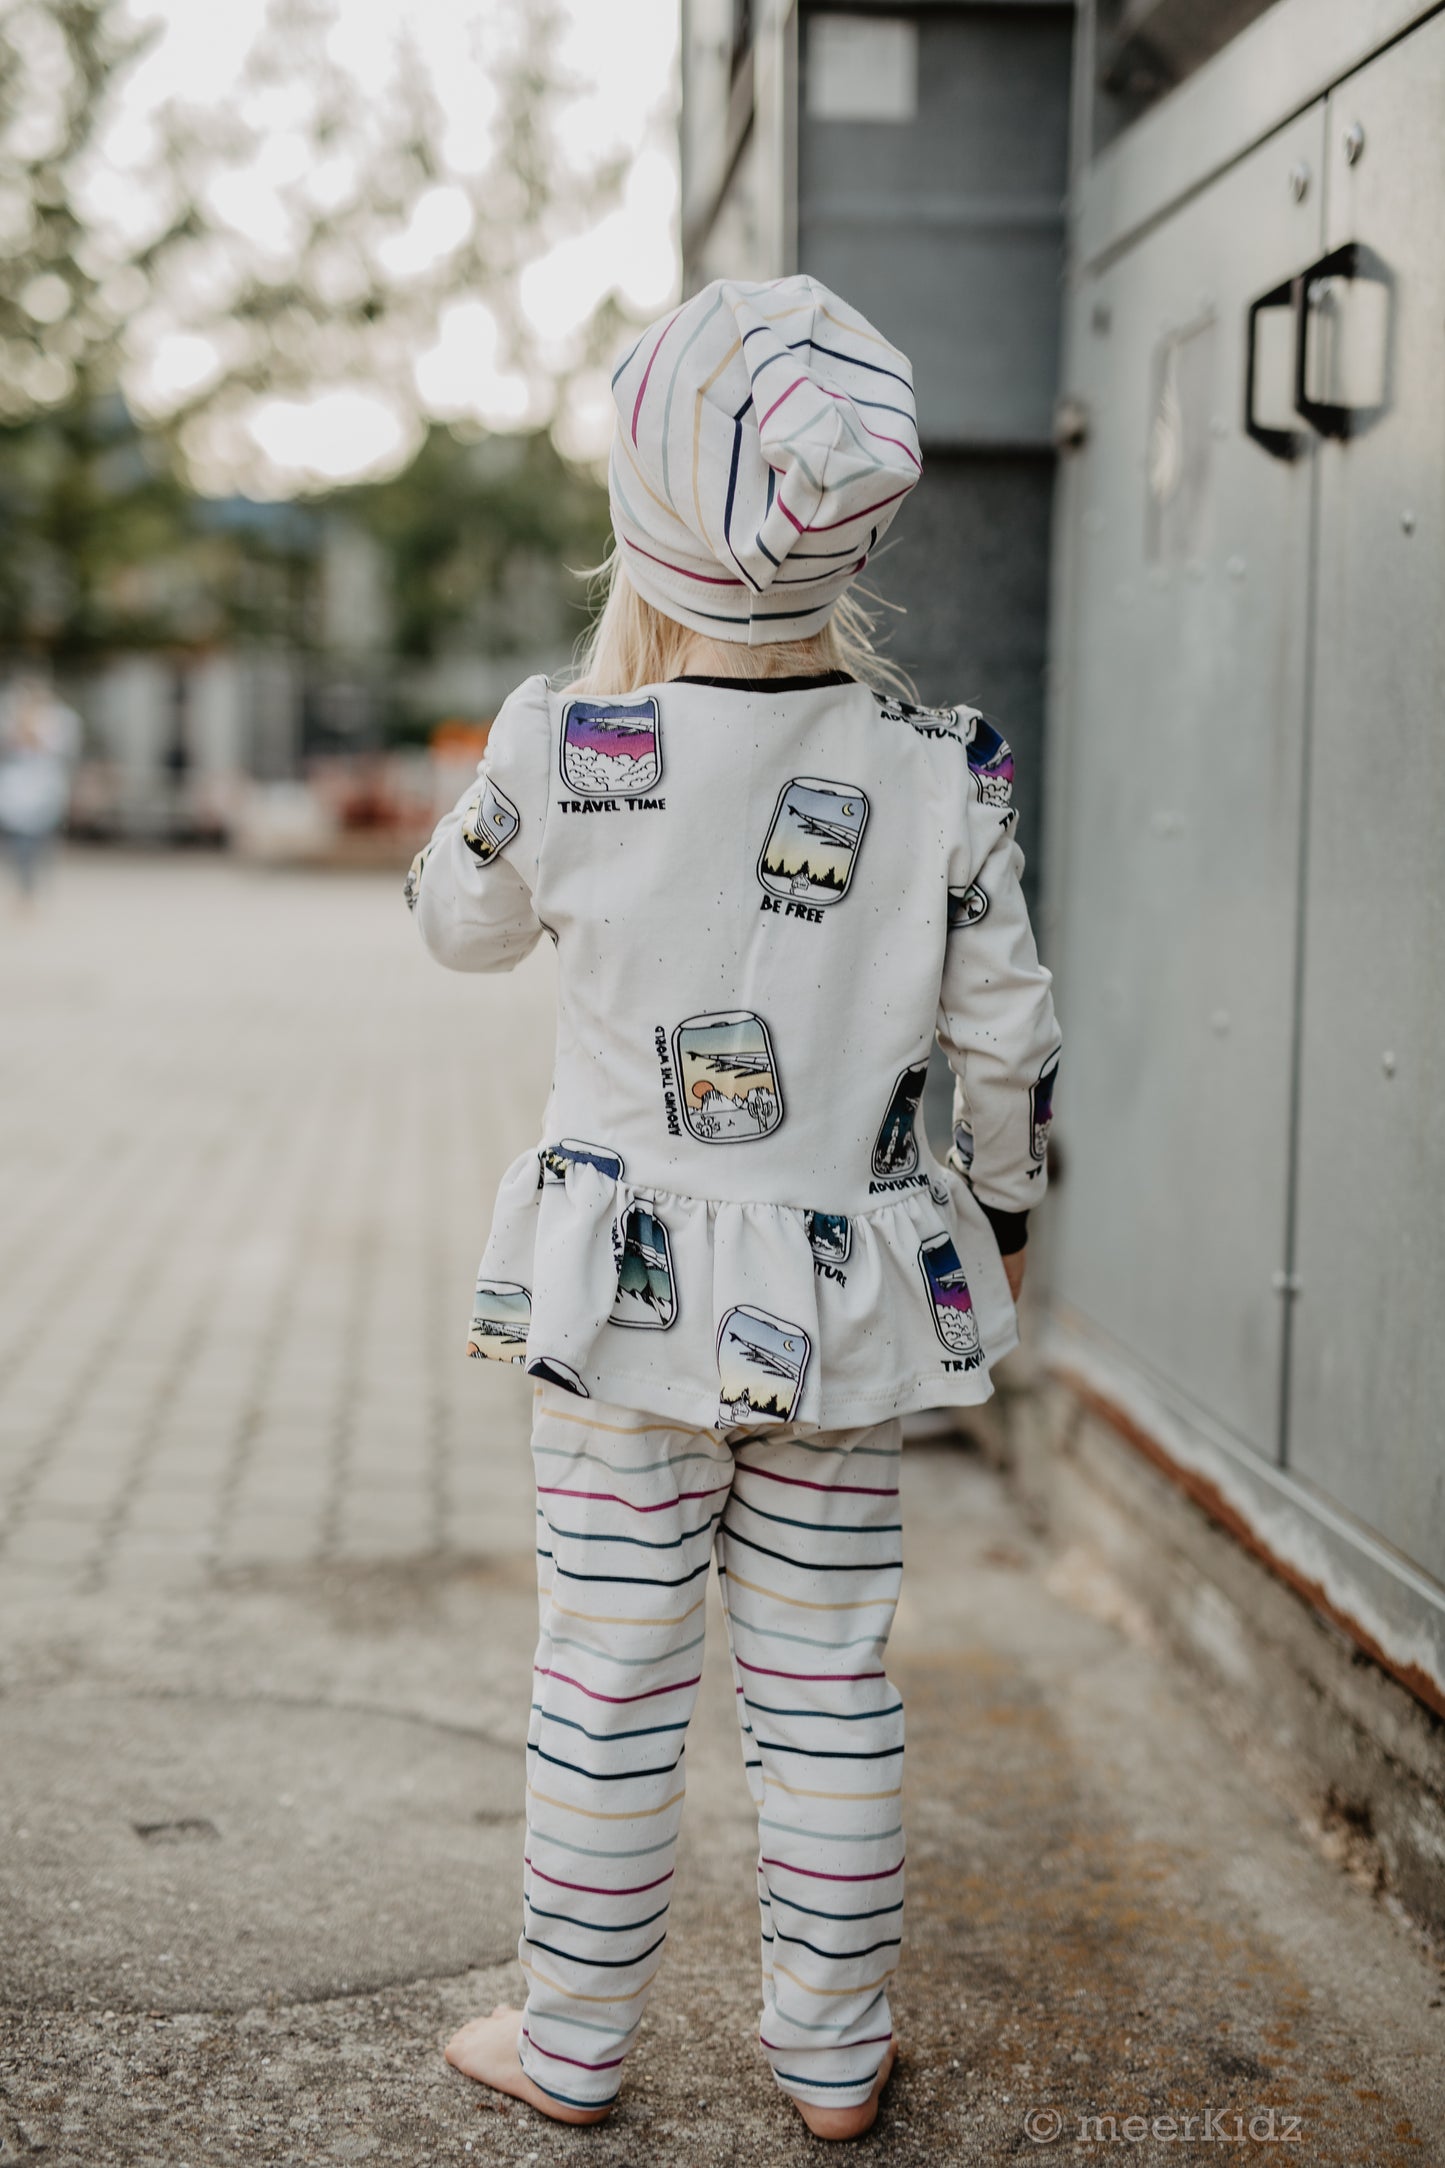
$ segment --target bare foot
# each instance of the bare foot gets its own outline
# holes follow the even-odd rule
[[[518,2053],[523,2012],[509,2006],[497,2006],[488,2017],[471,2020],[456,2032],[445,2048],[446,2060],[465,2075],[497,2091],[519,2099],[549,2118],[566,2124],[592,2124],[602,2121],[610,2111],[610,2103],[594,2109],[565,2104],[537,2086],[522,2068]]]
[[[847,2108],[834,2108],[794,2101],[806,2125],[813,2134],[823,2139],[845,2141],[860,2137],[872,2127],[876,2118],[881,2094],[894,2068],[898,2043],[895,2035],[889,2042],[872,2092],[863,2103]]]

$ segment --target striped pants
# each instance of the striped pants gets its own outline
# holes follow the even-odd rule
[[[902,1706],[882,1667],[901,1577],[898,1422],[802,1436],[787,1428],[725,1434],[687,1429],[541,1386],[534,1425],[541,1625],[529,1735],[524,1929],[518,1955],[529,1983],[520,2059],[535,2083],[564,2102],[591,2107],[612,2101],[662,1956],[684,1791],[684,1742],[701,1675],[708,1566],[716,1551],[748,1778],[758,1812],[763,1991],[761,2040],[782,2090],[807,2103],[848,2106],[868,2097],[892,2029],[887,1988],[898,1955],[903,1915]]]

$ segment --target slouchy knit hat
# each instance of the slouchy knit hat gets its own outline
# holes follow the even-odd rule
[[[658,609],[702,634],[750,645],[808,637],[821,629],[921,473],[910,363],[860,315],[811,277],[799,275],[763,284],[715,281],[645,332],[612,380],[617,416],[609,467],[610,511],[624,566],[636,590]]]

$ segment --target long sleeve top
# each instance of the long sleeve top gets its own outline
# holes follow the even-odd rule
[[[476,1288],[468,1351],[514,1363],[579,1393],[709,1426],[793,1421],[835,1427],[989,1395],[989,1367],[1017,1340],[1002,1261],[1043,1189],[1059,1032],[1022,897],[1009,746],[976,710],[925,709],[887,699],[837,673],[770,681],[682,678],[615,698],[577,697],[532,677],[507,699],[475,780],[413,864],[406,891],[431,954],[460,971],[510,968],[546,933],[559,952],[558,1055],[541,1137],[504,1176]],[[935,1033],[956,1075],[954,1146],[939,1162],[917,1115]]]

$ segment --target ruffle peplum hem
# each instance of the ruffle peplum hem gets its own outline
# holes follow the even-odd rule
[[[611,1155],[544,1146],[515,1160],[503,1180],[479,1275],[468,1341],[469,1354],[510,1362],[577,1394],[721,1430],[788,1423],[831,1428],[924,1408],[980,1403],[992,1392],[990,1368],[1017,1343],[1017,1322],[994,1236],[972,1193],[958,1176],[924,1161],[910,1183],[849,1214],[785,1205],[723,1201],[629,1183]],[[668,1360],[653,1360],[652,1345],[665,1334]]]

